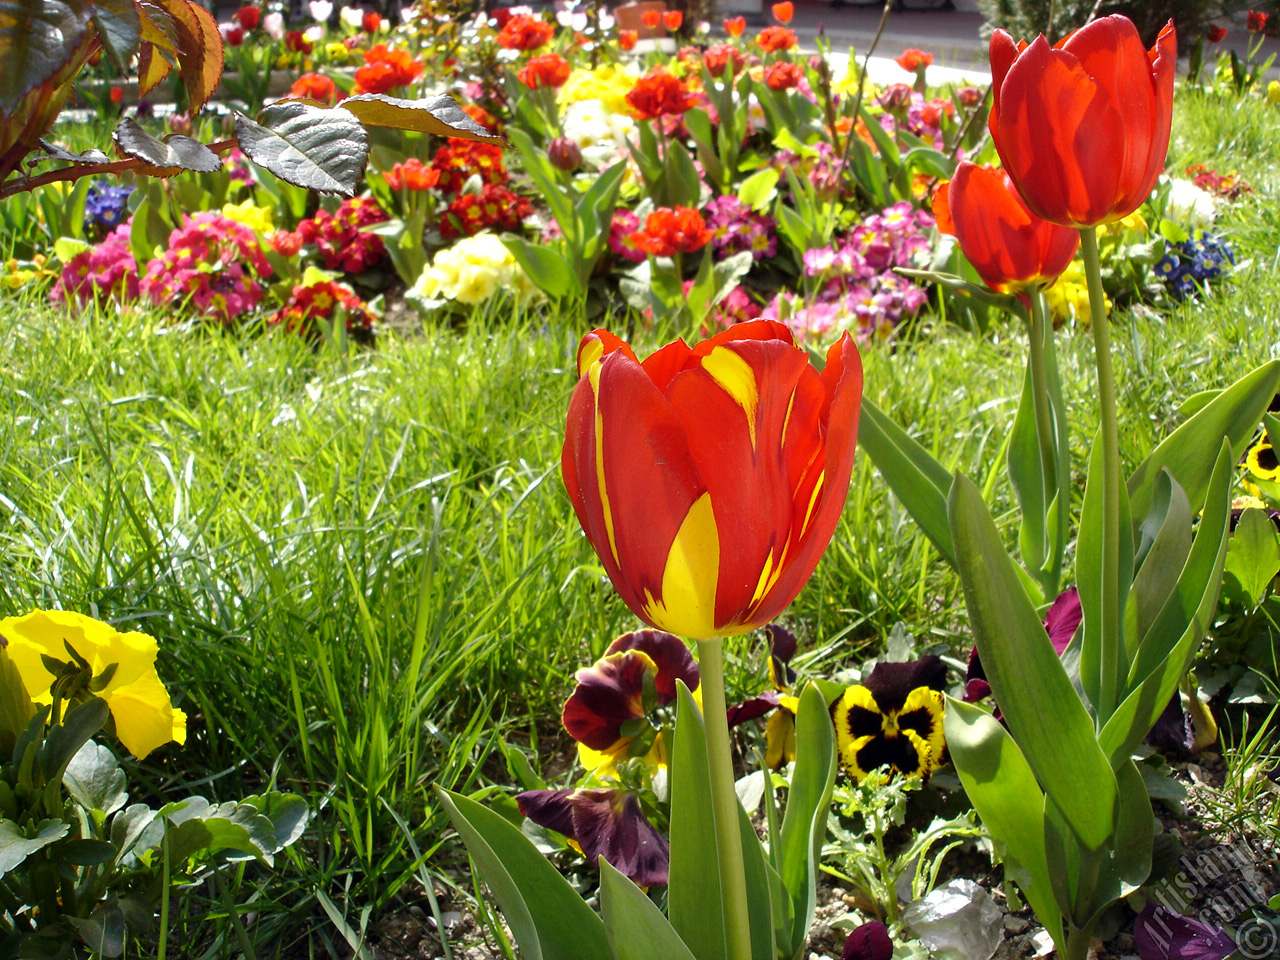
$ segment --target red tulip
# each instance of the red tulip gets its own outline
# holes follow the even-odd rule
[[[957,237],[963,252],[985,282],[997,291],[1032,284],[1048,284],[1070,264],[1079,244],[1079,233],[1074,229],[1045,221],[1031,212],[1005,171],[964,161],[959,164],[953,179],[936,192],[933,204],[939,230]]]
[[[1079,228],[1123,219],[1147,199],[1163,166],[1169,143],[1177,43],[1172,20],[1161,32],[1153,49],[1145,50],[1135,26],[1124,16],[1114,15],[1091,22],[1052,48],[1042,35],[1029,45],[1016,43],[1004,30],[997,30],[989,43],[994,96],[989,124],[1001,161],[1032,211],[1052,222]]]
[[[741,633],[774,620],[808,580],[833,533],[846,497],[854,453],[862,386],[859,351],[846,333],[828,352],[824,370],[815,371],[784,325],[767,320],[739,324],[692,348],[677,339],[640,363],[627,343],[602,329],[586,335],[578,348],[579,380],[570,404],[562,462],[564,482],[579,521],[622,599],[646,624],[691,638],[706,639]]]

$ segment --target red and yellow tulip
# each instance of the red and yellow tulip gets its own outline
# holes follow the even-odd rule
[[[641,362],[625,342],[603,329],[588,334],[578,347],[579,380],[570,404],[562,462],[564,481],[580,523],[622,599],[646,624],[691,638],[706,639],[741,633],[771,621],[791,602],[812,573],[832,535],[845,500],[853,460],[862,389],[861,357],[848,334],[829,349],[824,370],[817,371],[780,322],[755,321],[738,325],[694,347],[675,340]]]
[[[1074,227],[1085,227],[1122,219],[1148,198],[1162,169],[1169,144],[1177,38],[1171,21],[1148,52],[1131,20],[1115,14],[1091,22],[1052,48],[1042,35],[1029,45],[1017,42],[1004,30],[996,30],[989,45],[994,97],[988,125],[1003,164],[1031,210],[1047,221]]]

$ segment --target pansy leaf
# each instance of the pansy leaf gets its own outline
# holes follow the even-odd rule
[[[1225,565],[1224,591],[1228,597],[1251,611],[1257,608],[1265,598],[1270,584],[1280,569],[1280,538],[1275,527],[1263,509],[1251,508],[1243,511],[1230,539]]]
[[[502,137],[491,133],[465,113],[452,97],[443,95],[428,99],[409,100],[391,97],[384,94],[368,93],[345,98],[338,105],[356,116],[366,125],[417,131],[444,137],[499,144],[506,144]]]
[[[1036,915],[1058,944],[1063,942],[1062,923],[1048,873],[1045,849],[1045,833],[1042,792],[1026,759],[1006,729],[985,709],[948,697],[944,717],[947,745],[966,793],[990,835],[1006,849],[1006,871],[1013,876]]]
[[[1133,516],[1145,517],[1149,511],[1156,477],[1162,468],[1167,468],[1186,492],[1193,514],[1202,508],[1222,438],[1228,437],[1233,457],[1240,458],[1263,414],[1280,388],[1280,361],[1274,360],[1259,367],[1218,394],[1164,440],[1130,476],[1128,488]]]
[[[0,0],[0,61],[5,65],[0,74],[0,116],[12,116],[26,95],[51,79],[71,61],[84,38],[92,10],[90,0]]]
[[[242,115],[236,115],[236,130],[241,148],[248,157],[288,183],[318,191],[353,196],[363,177],[368,158],[369,136],[359,121],[345,109],[324,110],[298,103],[283,101],[262,111],[260,124]]]
[[[74,800],[86,809],[108,815],[123,807],[127,800],[125,773],[108,747],[89,741],[75,754],[63,775],[63,784]]]
[[[827,812],[836,774],[835,734],[825,700],[819,690],[810,683],[801,694],[796,719],[796,758],[779,838],[778,870],[793,907],[792,924],[788,946],[790,954],[799,955],[805,945],[816,906],[816,881],[819,856],[826,833]]]
[[[945,560],[954,565],[955,559],[947,512],[947,494],[952,482],[951,474],[920,444],[864,396],[858,434],[858,445],[871,459],[889,486]]]
[[[656,905],[629,879],[601,857],[599,861],[602,911],[605,929],[615,960],[695,960],[694,956]]]
[[[1011,731],[1042,788],[1056,801],[1082,846],[1092,851],[1101,847],[1111,835],[1116,802],[1116,779],[1095,738],[1093,721],[1080,700],[1026,592],[976,485],[958,473],[949,496],[948,508],[958,569],[972,626],[987,677]]]
[[[501,909],[525,960],[577,960],[582,957],[610,957],[610,947],[602,921],[551,864],[519,830],[500,815],[463,796],[436,787],[436,794]]]
[[[3,818],[0,822],[0,877],[13,870],[32,854],[67,835],[70,830],[70,824],[58,819],[44,820],[35,825],[34,832],[30,833],[19,824]]]
[[[141,23],[136,3],[132,0],[95,0],[92,13],[92,20],[104,51],[119,70],[123,73],[139,48]]]
[[[165,177],[174,175],[183,170],[195,172],[216,172],[222,168],[222,160],[200,141],[181,135],[174,135],[162,141],[150,135],[133,118],[124,118],[112,134],[119,150],[124,156],[141,161],[143,165],[136,170],[145,175]]]

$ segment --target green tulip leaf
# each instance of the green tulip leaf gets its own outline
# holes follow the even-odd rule
[[[601,904],[605,931],[615,960],[695,960],[694,956],[659,909],[636,884],[601,857],[599,863],[601,878]]]
[[[1266,597],[1271,582],[1280,570],[1280,535],[1264,510],[1251,508],[1243,511],[1237,525],[1230,538],[1226,560],[1223,589],[1226,597],[1250,611],[1256,609]]]
[[[435,792],[475,862],[480,875],[492,891],[521,950],[524,960],[578,960],[583,957],[611,957],[610,946],[602,921],[520,830],[496,813],[470,799],[437,787]]]
[[[1035,412],[1031,367],[1029,363],[1024,375],[1023,389],[1011,433],[1006,456],[1007,471],[1020,509],[1019,549],[1024,567],[1033,574],[1041,570],[1049,556],[1049,530],[1046,520],[1048,509],[1046,492],[1054,489],[1055,478],[1046,476]]]
[[[1241,456],[1269,404],[1280,388],[1280,361],[1274,360],[1261,366],[1218,394],[1164,440],[1133,473],[1127,483],[1133,516],[1145,517],[1150,509],[1155,479],[1162,468],[1167,468],[1185,491],[1194,514],[1201,510],[1222,438],[1227,436],[1234,460]]]
[[[947,511],[947,494],[952,482],[951,474],[920,444],[864,396],[859,421],[858,444],[869,456],[891,489],[945,560],[955,566],[955,557]]]
[[[1008,731],[983,708],[948,697],[943,723],[948,749],[965,790],[990,835],[1005,848],[1005,871],[1016,880],[1026,899],[1057,944],[1063,943],[1062,921],[1049,875],[1045,853],[1043,803],[1034,799],[1044,796],[1027,761]]]
[[[504,244],[530,279],[549,297],[554,299],[565,297],[575,290],[577,285],[572,271],[559,251],[552,246],[536,245],[520,237],[510,236],[503,239]]]
[[[948,503],[958,570],[972,627],[987,677],[1012,734],[1045,793],[1054,799],[1081,844],[1091,851],[1103,846],[1111,834],[1116,802],[1116,779],[1095,738],[1093,721],[1074,688],[1024,588],[977,487],[962,474],[957,474]]]
[[[1174,591],[1191,549],[1192,541],[1192,516],[1186,495],[1165,469],[1157,478],[1151,515],[1140,526],[1141,543],[1138,552],[1140,566],[1134,580],[1125,611],[1125,642],[1136,650],[1141,638],[1145,637],[1168,598]]]
[[[1095,914],[1119,899],[1139,888],[1148,878],[1151,872],[1155,819],[1145,781],[1131,758],[1116,770],[1120,799],[1115,835],[1100,869],[1095,890]]]
[[[738,200],[756,212],[764,212],[775,198],[780,175],[775,167],[767,167],[757,171],[738,185]]]
[[[780,832],[777,855],[778,871],[793,907],[792,924],[788,940],[789,954],[799,956],[805,946],[816,907],[816,877],[821,848],[825,839],[828,810],[836,774],[835,735],[825,699],[816,686],[808,684],[801,695],[796,720],[796,760]]]
[[[670,764],[670,858],[667,911],[671,924],[682,941],[699,960],[726,960],[727,954],[718,857],[703,719],[695,701],[683,683],[679,683],[677,719]]]
[[[745,884],[747,895],[752,960],[777,960],[780,951],[774,946],[784,935],[781,925],[787,914],[785,907],[779,911],[779,905],[787,899],[781,880],[768,864],[763,847],[747,814],[739,804],[741,842],[743,855]],[[807,943],[807,931],[796,954],[797,958]]]

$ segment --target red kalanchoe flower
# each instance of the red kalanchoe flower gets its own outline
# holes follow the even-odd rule
[[[794,31],[782,26],[770,26],[762,29],[756,40],[756,44],[763,52],[767,53],[784,51],[796,46],[798,39]]]
[[[996,291],[1019,290],[1028,285],[1048,285],[1071,263],[1079,244],[1078,230],[1044,221],[1031,212],[1004,171],[963,161],[958,165],[954,178],[940,187],[934,197],[933,208],[939,231],[958,237],[963,252],[985,282]]]
[[[578,348],[579,380],[570,403],[562,462],[563,481],[580,523],[622,600],[639,618],[661,630],[696,639],[737,635],[776,619],[808,580],[839,522],[851,474],[862,390],[861,357],[847,332],[828,352],[823,370],[817,371],[782,323],[758,321],[739,324],[691,348],[681,339],[668,344],[641,363],[627,344],[604,329],[587,334]]]
[[[665,29],[670,32],[674,32],[679,30],[683,22],[683,12],[676,10],[669,10],[662,13],[662,22]]]
[[[694,105],[688,89],[679,78],[660,68],[639,79],[626,96],[626,101],[638,119],[653,119],[665,115],[681,115]]]
[[[571,68],[569,62],[556,52],[532,57],[524,67],[517,74],[519,80],[531,89],[548,88],[560,88],[570,76]]]
[[[236,14],[237,19],[244,30],[252,30],[258,26],[261,21],[261,11],[260,7],[253,5],[246,5],[239,8]]]
[[[746,27],[745,17],[741,16],[730,18],[726,18],[723,22],[724,28],[728,36],[735,38],[742,36]]]
[[[638,31],[630,29],[620,29],[618,36],[619,47],[625,51],[629,51],[634,48],[638,40]]]
[[[501,148],[494,144],[469,141],[452,138],[437,150],[432,165],[439,173],[439,189],[447,195],[458,194],[472,175],[479,175],[482,183],[505,183],[508,177],[503,161]]]
[[[692,208],[677,207],[673,208],[659,208],[648,215],[644,230],[632,234],[629,240],[632,246],[654,256],[671,257],[678,253],[692,253],[704,247],[711,239],[712,235],[698,210]]]
[[[794,4],[789,0],[784,0],[781,2],[772,4],[771,11],[776,21],[780,24],[786,25],[790,23],[794,14]]]
[[[505,48],[526,51],[537,49],[549,42],[554,33],[554,25],[538,18],[522,14],[512,16],[501,29],[496,43]]]
[[[997,29],[990,42],[993,101],[988,125],[1003,165],[1030,209],[1044,220],[1081,228],[1118,220],[1130,214],[1148,198],[1163,167],[1169,144],[1176,59],[1176,39],[1172,20],[1164,27],[1151,51],[1146,50],[1132,21],[1114,14],[1091,22],[1053,48],[1042,36],[1029,45],[1017,44],[1007,32]]]
[[[736,75],[745,61],[745,57],[736,47],[725,44],[718,44],[707,48],[703,56],[703,61],[711,75],[715,77],[720,77],[728,65],[732,76]]]
[[[361,22],[362,29],[367,33],[371,34],[375,33],[380,29],[382,22],[382,17],[377,11],[366,11],[363,15]]]
[[[779,61],[768,66],[764,72],[764,79],[766,86],[775,91],[784,91],[796,88],[803,76],[803,72],[799,64],[789,61]]]
[[[413,59],[407,51],[390,49],[384,44],[379,44],[364,53],[365,64],[356,70],[354,93],[386,93],[393,88],[409,86],[423,73],[423,65]]]
[[[1268,25],[1269,13],[1252,10],[1248,12],[1247,21],[1247,27],[1250,32],[1261,33],[1266,31]]]
[[[895,63],[905,71],[910,72],[915,72],[921,67],[927,67],[932,65],[934,59],[932,54],[916,48],[907,48],[899,57],[895,58]]]
[[[661,12],[656,10],[647,10],[642,13],[641,17],[643,25],[648,29],[653,30],[657,28],[661,20]]]
[[[1208,40],[1212,43],[1219,43],[1228,35],[1228,29],[1217,24],[1210,24],[1206,32]]]
[[[440,171],[424,164],[417,158],[410,158],[402,163],[397,163],[390,170],[383,172],[383,178],[392,189],[406,189],[414,191],[422,191],[436,187],[440,178]]]
[[[335,84],[328,76],[318,73],[312,72],[301,75],[290,87],[290,98],[312,99],[322,103],[331,105],[337,102],[338,92]]]

